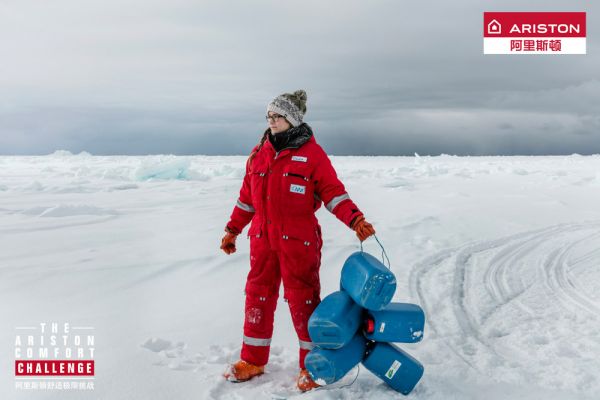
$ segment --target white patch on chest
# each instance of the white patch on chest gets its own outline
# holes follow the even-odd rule
[[[306,164],[307,160],[307,157],[301,156],[292,156],[291,160],[294,161],[305,162]]]
[[[306,186],[291,184],[290,187],[290,192],[295,193],[302,194],[304,195],[306,190]]]

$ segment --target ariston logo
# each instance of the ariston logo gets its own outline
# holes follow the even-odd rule
[[[509,33],[519,33],[517,34],[526,33],[537,33],[541,34],[552,33],[552,34],[557,33],[563,34],[570,33],[572,34],[581,32],[581,25],[579,24],[514,24],[511,28]]]
[[[497,35],[501,34],[501,29],[502,31],[501,24],[495,19],[490,22],[489,22],[487,26],[488,34],[493,35]]]
[[[484,54],[586,54],[586,12],[484,12]]]

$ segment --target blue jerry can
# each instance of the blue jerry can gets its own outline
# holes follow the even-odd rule
[[[343,377],[355,366],[363,359],[366,349],[366,345],[367,341],[364,337],[361,332],[358,332],[347,345],[339,349],[324,349],[317,347],[313,348],[307,355],[305,359],[305,365],[312,378],[320,385],[333,383],[339,380]]]
[[[395,390],[405,395],[410,393],[423,375],[424,369],[422,365],[414,358],[399,348],[390,343],[372,342],[366,356],[362,362],[365,367],[381,379]]]
[[[425,317],[424,313],[419,305],[407,303],[391,303],[383,309],[379,311],[369,311],[366,316],[363,327],[366,338],[372,340],[379,342],[395,342],[410,343],[419,342],[423,336]]]
[[[352,298],[359,305],[369,310],[380,310],[389,304],[396,290],[396,280],[394,274],[378,260],[369,254],[364,252],[354,252],[346,261],[342,269],[341,286]]]
[[[314,344],[322,348],[331,349],[337,349],[342,347],[348,343],[358,330],[362,320],[362,310],[360,306],[356,304],[348,294],[343,291],[338,291],[326,296],[313,312],[308,322],[308,331],[311,339]]]

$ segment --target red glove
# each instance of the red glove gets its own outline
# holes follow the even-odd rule
[[[351,228],[355,231],[357,236],[361,242],[365,240],[372,235],[376,233],[372,225],[365,220],[364,216],[360,216],[355,219],[351,225]]]
[[[236,250],[235,243],[237,235],[233,233],[229,232],[228,231],[222,239],[220,249],[222,249],[227,255],[234,253]]]

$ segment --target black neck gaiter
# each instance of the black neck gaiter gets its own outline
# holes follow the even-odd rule
[[[297,148],[304,144],[313,134],[312,129],[305,123],[303,123],[297,127],[293,127],[283,132],[276,134],[272,134],[269,129],[268,136],[269,140],[277,152],[278,152],[285,148]]]

